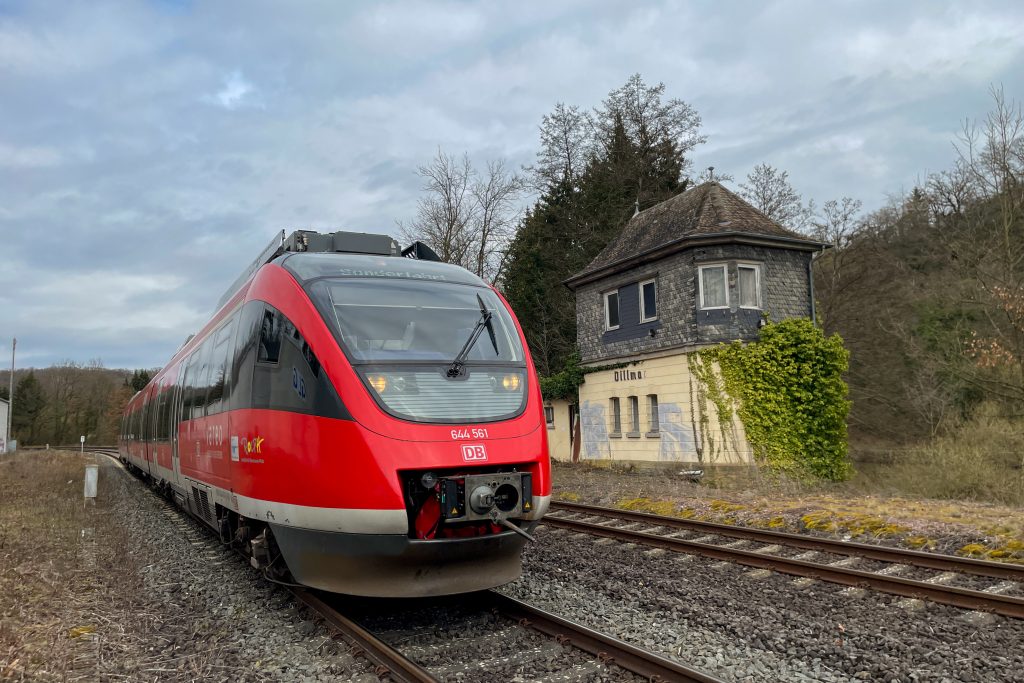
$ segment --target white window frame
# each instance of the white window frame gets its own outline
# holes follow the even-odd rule
[[[603,293],[604,309],[604,326],[606,331],[617,330],[621,324],[621,299],[619,289],[616,289]],[[617,312],[620,323],[613,326],[610,325],[610,314],[609,297],[614,294],[616,296],[617,306]]]
[[[639,286],[640,313],[640,322],[645,323],[654,321],[658,319],[658,295],[656,278],[653,278],[639,282]],[[646,310],[644,292],[644,286],[648,284],[654,284],[655,314],[653,317],[645,317]]]
[[[555,419],[554,410],[555,410],[553,406],[544,406],[545,418],[546,425],[548,429],[555,429]],[[550,419],[547,418],[550,414]]]
[[[762,304],[761,281],[761,263],[741,262],[737,264],[737,298],[740,308],[748,310],[760,310],[763,308]],[[755,271],[755,296],[757,304],[754,306],[746,306],[742,305],[739,277],[739,269],[750,269]]]
[[[698,279],[698,299],[701,310],[724,310],[730,308],[730,304],[728,270],[728,263],[717,263],[715,264],[707,264],[699,266]],[[721,269],[724,275],[725,306],[705,306],[704,301],[703,278],[703,271],[713,269]]]

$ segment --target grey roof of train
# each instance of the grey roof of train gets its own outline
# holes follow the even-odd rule
[[[465,284],[488,287],[482,279],[460,266],[441,262],[412,259],[400,257],[341,253],[287,253],[275,260],[302,282],[321,277],[384,278],[397,278]]]

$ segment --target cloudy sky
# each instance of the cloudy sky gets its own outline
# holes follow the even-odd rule
[[[1024,98],[1024,2],[637,2],[207,3],[173,0],[146,2],[0,2],[0,360],[10,355],[10,337],[18,336],[19,366],[99,359],[108,367],[159,367],[205,320],[222,292],[279,228],[333,228],[390,233],[414,211],[419,183],[414,171],[440,148],[482,161],[502,157],[515,166],[530,163],[537,148],[539,119],[559,101],[590,107],[636,72],[699,110],[709,140],[694,153],[696,169],[712,165],[741,179],[762,160],[787,170],[798,191],[818,202],[848,194],[874,209],[952,161],[952,140],[964,119],[985,116],[991,84],[1002,84],[1010,98]]]

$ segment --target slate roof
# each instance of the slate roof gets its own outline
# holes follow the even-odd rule
[[[598,274],[610,274],[617,271],[616,265],[621,264],[623,268],[630,267],[637,258],[673,244],[685,248],[686,242],[698,239],[706,241],[720,236],[724,242],[746,237],[788,243],[796,249],[819,248],[823,245],[782,226],[718,183],[711,181],[692,188],[641,212],[631,218],[618,236],[582,271],[569,278],[565,283],[571,286]]]

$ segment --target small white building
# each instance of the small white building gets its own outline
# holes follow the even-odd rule
[[[9,438],[7,431],[8,421],[9,401],[0,398],[0,453],[6,452],[7,445]]]

